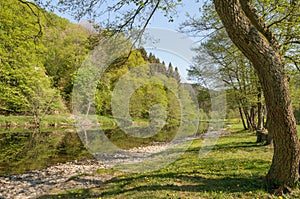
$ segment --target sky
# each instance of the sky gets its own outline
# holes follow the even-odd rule
[[[195,47],[196,43],[195,38],[188,37],[187,35],[178,32],[180,24],[184,22],[187,18],[185,13],[189,13],[192,16],[199,15],[199,8],[201,7],[203,0],[199,3],[195,3],[195,0],[186,0],[182,3],[183,5],[178,7],[177,11],[177,15],[173,16],[175,22],[168,22],[168,18],[164,17],[162,13],[156,12],[148,27],[153,33],[156,37],[160,39],[163,44],[157,44],[160,48],[157,49],[153,48],[146,48],[147,52],[152,52],[156,56],[162,61],[164,61],[167,66],[170,61],[174,67],[178,67],[181,76],[182,82],[190,82],[188,79],[187,71],[192,63],[192,57],[194,56],[194,52],[190,48]],[[156,29],[158,30],[152,30],[152,28]]]
[[[187,70],[192,63],[193,52],[190,49],[196,45],[196,39],[187,36],[187,35],[178,32],[180,24],[184,22],[187,19],[186,14],[187,13],[192,16],[196,16],[199,15],[199,9],[204,1],[197,2],[196,4],[196,0],[184,0],[181,5],[177,7],[176,12],[177,12],[173,17],[174,21],[169,23],[169,19],[160,11],[156,12],[153,17],[148,26],[147,32],[152,36],[156,38],[156,44],[152,45],[148,44],[144,46],[148,53],[152,52],[152,53],[167,65],[171,62],[174,67],[178,67],[182,82],[189,82],[187,74]],[[75,22],[68,14],[64,13],[56,13],[61,16],[68,19],[73,22]]]
[[[187,70],[193,61],[194,53],[191,49],[195,44],[193,40],[185,35],[178,32],[174,30],[158,27],[150,27],[146,31],[146,36],[150,35],[151,40],[147,40],[142,44],[148,53],[152,52],[155,56],[159,58],[161,62],[164,61],[167,67],[171,63],[174,68],[177,67],[181,76],[181,82],[189,82],[187,75]]]

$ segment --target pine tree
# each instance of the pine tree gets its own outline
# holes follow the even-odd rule
[[[177,67],[175,67],[174,76],[173,76],[177,81],[179,84],[181,80],[179,72]]]
[[[173,67],[171,63],[169,63],[167,71],[167,77],[171,78],[172,76],[173,78],[174,74]]]

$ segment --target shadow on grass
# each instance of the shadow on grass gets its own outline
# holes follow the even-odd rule
[[[217,179],[207,179],[199,177],[191,180],[198,183],[192,184],[181,184],[180,182],[161,185],[157,184],[151,185],[146,185],[125,189],[121,189],[118,191],[113,190],[111,191],[105,191],[98,195],[99,197],[110,196],[112,197],[129,192],[135,192],[156,191],[169,191],[192,192],[202,193],[207,192],[220,192],[224,193],[245,192],[254,191],[258,189],[262,189],[262,186],[258,186],[259,184],[262,185],[262,182],[258,183],[259,179],[235,178],[229,178],[229,177]]]
[[[255,192],[259,190],[268,190],[263,177],[270,164],[270,160],[264,160],[254,157],[248,158],[244,157],[236,158],[228,157],[225,159],[212,158],[192,161],[194,159],[183,161],[179,160],[171,164],[168,171],[164,170],[151,173],[141,174],[130,174],[123,176],[118,176],[104,182],[95,189],[89,189],[77,190],[65,194],[53,195],[48,195],[40,197],[41,199],[48,198],[121,198],[131,196],[143,196],[143,192],[154,197],[163,194],[169,191],[182,192],[184,197],[185,193],[191,193],[197,196],[202,193],[220,193],[229,194]],[[255,149],[263,145],[252,142],[235,142],[218,143],[213,150],[222,152],[229,151]],[[188,151],[199,151],[199,147],[189,148]],[[180,169],[176,173],[176,168]]]
[[[212,151],[226,151],[241,150],[256,149],[256,148],[265,146],[265,145],[261,143],[251,142],[246,142],[240,141],[242,142],[223,143],[217,143],[217,144],[213,146]],[[188,149],[187,152],[195,152],[199,151],[201,147],[192,147]]]
[[[234,142],[230,144],[226,143],[222,144],[217,144],[215,145],[214,150],[223,150],[228,151],[238,149],[243,149],[259,147],[265,146],[261,143],[251,142],[244,142],[234,143]]]
[[[135,193],[146,192],[151,192],[162,191],[163,194],[165,190],[166,191],[174,191],[196,193],[212,192],[221,193],[234,193],[238,192],[245,193],[252,191],[261,190],[266,188],[264,181],[261,176],[255,176],[250,178],[244,177],[228,177],[224,176],[219,178],[207,178],[200,176],[198,176],[194,173],[177,173],[172,172],[161,174],[163,173],[145,175],[141,175],[134,177],[129,177],[121,178],[117,177],[110,180],[104,182],[104,186],[98,187],[96,192],[91,189],[87,189],[81,190],[77,192],[55,195],[47,195],[40,197],[40,199],[53,198],[84,198],[91,197],[100,198],[104,197],[115,198],[120,198],[120,195],[129,193],[134,195]],[[155,179],[159,179],[158,182],[150,183],[145,183],[145,178]],[[135,185],[131,183],[139,181],[141,185]],[[178,181],[167,181],[171,179]]]

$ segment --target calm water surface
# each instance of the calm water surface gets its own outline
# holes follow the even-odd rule
[[[151,145],[154,142],[168,142],[172,140],[178,129],[177,127],[169,127],[164,128],[154,135],[146,135],[149,131],[142,127],[136,127],[131,129],[130,128],[131,135],[117,128],[108,128],[103,131],[99,131],[99,129],[91,129],[77,133],[76,129],[53,128],[47,129],[0,129],[0,175],[22,173],[38,169],[42,169],[48,166],[58,163],[89,158],[93,157],[89,152],[97,151],[99,147],[104,148],[103,138],[107,139],[115,146],[121,149],[129,149],[134,147]]]
[[[61,162],[71,161],[77,159],[91,158],[91,156],[85,148],[78,135],[74,129],[41,129],[43,130],[35,129],[0,129],[0,175],[9,174],[22,173],[33,170],[45,168],[46,167]]]

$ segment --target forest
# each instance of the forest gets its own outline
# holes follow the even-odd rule
[[[195,1],[195,5],[199,6],[199,14],[195,16],[186,12],[186,19],[179,27],[179,32],[200,40],[192,49],[195,54],[193,62],[187,70],[189,81],[183,82],[177,65],[172,62],[167,63],[138,43],[155,12],[162,12],[171,24],[177,11],[183,5],[181,0],[150,1],[146,0],[135,0],[115,1],[105,8],[108,13],[115,12],[111,20],[96,22],[104,12],[98,9],[109,1],[96,0],[89,2],[75,0],[45,1],[7,0],[0,3],[0,143],[3,147],[0,152],[0,182],[14,177],[3,178],[2,174],[8,175],[43,168],[58,162],[71,159],[98,157],[106,159],[113,149],[119,159],[126,152],[144,155],[158,146],[159,161],[168,160],[182,152],[183,156],[166,167],[147,173],[128,174],[118,167],[110,168],[106,166],[89,175],[101,176],[101,183],[94,188],[84,187],[71,191],[55,193],[57,197],[81,197],[128,197],[130,193],[136,198],[151,196],[173,198],[189,197],[194,198],[287,198],[299,197],[300,145],[299,141],[300,107],[299,12],[299,2],[292,0],[275,1],[263,0],[248,1],[220,0]],[[120,54],[102,70],[93,66],[109,60],[101,53],[106,50],[107,56],[114,57],[115,50]],[[78,22],[73,22],[56,14],[56,11],[69,12]],[[213,98],[218,95],[226,104],[220,113],[212,108],[223,105]],[[30,163],[31,169],[23,166],[36,157],[42,158],[40,165],[34,161]],[[86,174],[73,175],[64,181],[67,183]],[[116,49],[110,49],[104,45],[107,40]],[[168,144],[172,145],[171,150],[159,151]],[[142,169],[153,166],[146,161]],[[202,159],[201,150],[208,151]],[[101,134],[93,128],[102,128]],[[39,148],[46,156],[38,154]],[[215,81],[223,85],[214,86]],[[143,186],[149,182],[151,187]],[[184,148],[188,141],[190,146]]]
[[[75,77],[78,70],[90,52],[99,44],[99,40],[109,34],[98,31],[89,24],[75,24],[54,14],[45,11],[41,12],[37,7],[29,7],[25,4],[12,1],[2,2],[1,23],[2,54],[1,63],[1,97],[0,111],[1,115],[20,115],[33,116],[33,123],[37,123],[46,115],[57,113],[71,113],[72,90]],[[195,59],[195,63],[189,70],[190,78],[196,82],[192,85],[196,91],[200,112],[203,118],[211,118],[209,89],[204,86],[206,82],[213,81],[213,79],[219,79],[225,83],[227,88],[227,119],[240,118],[245,129],[262,129],[266,122],[267,117],[264,98],[258,77],[253,67],[244,55],[239,52],[231,41],[225,37],[224,29],[213,34],[195,50],[198,54]],[[129,58],[126,53],[112,64],[98,83],[93,112],[103,116],[112,117],[110,96],[118,79],[133,67],[148,63],[152,64],[154,70],[170,78],[170,81],[180,83],[180,77],[177,67],[173,67],[172,63],[166,64],[141,47],[131,52]],[[178,105],[166,88],[148,85],[135,92],[130,101],[132,105],[130,111],[133,118],[140,119],[149,119],[149,108],[156,103],[168,107],[169,120],[177,116],[172,112]],[[295,53],[290,52],[292,42],[286,41],[282,49],[286,55],[287,69],[295,117],[300,121],[300,103],[297,99],[300,94],[298,62]],[[206,28],[217,29],[221,24],[213,13],[212,7],[207,4],[204,8],[207,14],[202,18],[204,26],[195,26],[195,19],[191,18],[182,25],[181,29],[185,32],[191,32]],[[285,38],[291,40],[296,33],[292,32],[290,36]],[[36,13],[41,15],[37,20]],[[282,30],[284,35],[286,30]],[[212,63],[216,67],[211,67]]]
[[[72,111],[72,94],[74,81],[79,69],[91,50],[92,50],[98,45],[100,40],[111,33],[98,32],[93,28],[88,28],[88,24],[75,24],[54,14],[43,11],[38,24],[36,16],[33,13],[41,11],[34,7],[32,10],[24,4],[18,3],[11,1],[2,2],[3,12],[1,12],[1,35],[2,45],[1,49],[2,53],[1,64],[1,100],[0,111],[1,115],[26,116],[33,116],[33,124],[38,125],[43,118],[47,115],[56,114],[70,114]],[[89,110],[95,114],[110,117],[112,116],[111,107],[111,94],[119,78],[134,67],[147,64],[151,64],[151,70],[167,77],[170,84],[180,85],[180,76],[177,67],[173,67],[171,63],[167,65],[162,62],[151,53],[148,53],[142,48],[131,51],[129,56],[125,53],[111,64],[97,84],[97,89],[93,106],[95,110]],[[130,113],[132,117],[138,120],[149,119],[149,109],[155,104],[160,104],[168,110],[168,118],[174,122],[178,121],[179,113],[174,113],[178,102],[174,98],[175,96],[168,89],[149,84],[142,87],[137,90],[132,97],[130,103],[131,108]],[[82,104],[82,109],[86,108],[87,104]],[[135,81],[143,81],[141,77]]]

